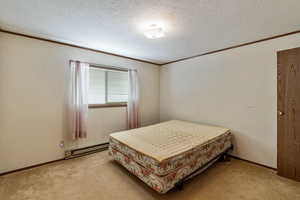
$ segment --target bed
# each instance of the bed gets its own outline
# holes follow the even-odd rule
[[[124,131],[111,134],[109,140],[109,154],[119,163],[153,189],[160,193],[165,193],[175,186],[180,186],[183,181],[200,173],[216,161],[228,151],[232,147],[230,130],[222,127],[210,126],[176,120],[173,120],[141,128]]]

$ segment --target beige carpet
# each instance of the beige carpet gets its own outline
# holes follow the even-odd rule
[[[183,191],[171,191],[166,194],[161,195],[153,191],[131,174],[114,162],[111,161],[106,151],[88,156],[70,160],[63,161],[24,171],[19,172],[0,177],[0,200],[91,200],[167,200],[169,199],[176,200],[254,200],[258,199],[265,200],[285,200],[287,199],[296,200],[300,199],[300,183],[277,176],[273,170],[268,169],[241,161],[232,159],[230,163],[218,163],[187,183]]]

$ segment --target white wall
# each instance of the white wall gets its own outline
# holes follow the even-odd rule
[[[94,63],[129,68],[137,68],[139,73],[141,82],[141,116],[143,125],[155,123],[159,121],[159,70],[158,66],[107,55],[76,48],[51,43],[2,33],[0,33],[0,173],[28,166],[61,158],[64,156],[64,149],[59,148],[58,144],[67,138],[65,113],[66,94],[68,63],[70,59],[79,60]],[[66,140],[67,148],[96,144],[107,141],[107,135],[112,132],[126,129],[125,108],[100,108],[90,110],[89,115],[88,138],[76,143]]]
[[[234,154],[239,157],[269,166],[276,167],[277,147],[277,120],[276,116],[277,98],[277,63],[276,52],[280,50],[298,47],[300,46],[300,34],[289,36],[221,52],[175,63],[164,66],[161,70],[160,77],[160,115],[161,121],[173,119],[179,119],[227,127],[231,129],[235,137],[235,142],[236,148]]]
[[[276,167],[276,134],[276,51],[300,46],[300,34],[272,40],[180,62],[164,66],[161,70],[159,81],[159,68],[153,65],[98,53],[17,36],[0,33],[0,173],[61,158],[65,150],[58,147],[60,141],[65,140],[68,148],[90,145],[105,142],[109,133],[125,129],[125,108],[110,108],[92,109],[89,113],[89,135],[87,139],[75,143],[66,139],[65,101],[66,97],[66,77],[69,59],[80,60],[95,63],[131,68],[137,68],[140,74],[142,92],[141,97],[142,125],[157,123],[159,119],[159,97],[160,99],[160,115],[161,121],[172,119],[180,119],[223,126],[231,128],[235,136],[236,142],[235,155],[247,159],[270,166]]]

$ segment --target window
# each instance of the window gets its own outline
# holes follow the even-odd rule
[[[92,67],[91,65],[90,69],[89,92],[89,104],[91,108],[96,107],[122,106],[126,106],[126,103],[128,99],[128,72],[125,71],[113,70],[97,67]]]

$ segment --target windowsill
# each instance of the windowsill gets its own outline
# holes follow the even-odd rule
[[[88,106],[90,110],[91,109],[98,108],[102,108],[117,107],[127,107],[127,103],[110,103],[106,104],[91,104]]]

